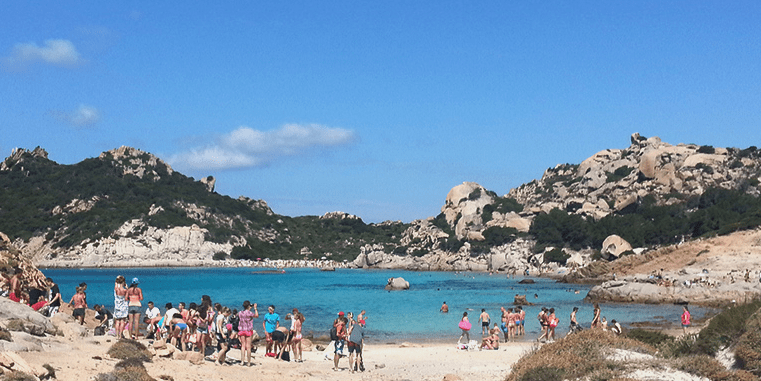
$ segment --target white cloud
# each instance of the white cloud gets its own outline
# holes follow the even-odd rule
[[[10,56],[5,59],[6,63],[13,68],[22,68],[33,63],[40,62],[58,66],[73,67],[83,63],[84,61],[72,42],[68,40],[58,39],[50,39],[45,41],[44,46],[39,46],[34,42],[19,44],[15,46]]]
[[[275,131],[261,131],[246,127],[241,127],[229,133],[217,138],[214,144],[204,147],[196,148],[173,156],[168,160],[174,166],[196,169],[224,169],[254,167],[266,165],[279,157],[298,155],[314,149],[346,145],[354,142],[355,136],[353,131],[340,128],[332,128],[314,124],[306,125],[288,124]]]
[[[92,106],[81,104],[76,110],[69,112],[53,111],[52,114],[57,119],[77,127],[89,127],[97,123],[100,119],[100,113],[98,109]]]

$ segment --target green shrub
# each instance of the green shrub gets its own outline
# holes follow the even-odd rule
[[[559,248],[556,248],[544,253],[544,263],[555,262],[565,266],[567,260],[571,256],[567,254],[561,249]]]
[[[630,174],[634,169],[634,168],[626,166],[623,166],[618,168],[612,173],[606,173],[606,177],[607,177],[606,181],[609,182],[616,182],[624,178]]]
[[[217,252],[212,256],[213,260],[223,260],[227,259],[227,253],[223,252],[219,251],[221,252]]]
[[[702,329],[696,342],[694,352],[714,356],[721,349],[732,343],[732,341],[738,338],[746,332],[746,323],[749,317],[761,308],[761,301],[758,300],[751,303],[726,309],[714,317],[705,328]]]
[[[626,337],[637,340],[654,347],[664,342],[669,342],[673,343],[675,339],[671,336],[667,334],[663,333],[659,331],[655,331],[647,330],[639,328],[633,328],[628,331],[625,335]]]
[[[697,152],[699,153],[710,154],[714,154],[715,152],[715,148],[709,145],[705,145],[698,148]]]

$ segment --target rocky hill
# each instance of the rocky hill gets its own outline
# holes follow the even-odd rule
[[[236,265],[236,260],[281,259],[296,265],[307,260],[342,262],[357,257],[363,244],[392,244],[406,227],[403,223],[366,224],[358,217],[338,212],[321,216],[288,217],[275,214],[264,201],[240,197],[236,199],[214,193],[215,178],[209,177],[196,181],[177,172],[159,158],[134,148],[122,147],[72,165],[61,165],[48,159],[45,151],[39,147],[31,151],[17,149],[0,164],[0,230],[8,234],[26,257],[43,266],[125,266]]]
[[[630,137],[630,146],[623,149],[608,149],[597,153],[579,164],[561,164],[546,170],[541,179],[524,184],[501,197],[475,183],[463,183],[450,190],[439,216],[415,221],[405,230],[396,253],[389,253],[378,248],[366,248],[353,263],[359,267],[472,270],[494,270],[516,272],[541,270],[552,271],[564,264],[575,268],[586,265],[596,258],[616,258],[621,255],[712,234],[721,234],[755,227],[761,223],[750,211],[761,211],[758,199],[761,170],[761,151],[755,149],[719,148],[689,144],[670,145],[656,137],[646,138],[636,133]]]
[[[451,188],[438,215],[404,224],[397,222],[366,224],[358,217],[339,212],[319,216],[288,217],[275,214],[263,200],[227,197],[214,192],[215,179],[209,176],[198,181],[180,174],[157,157],[134,148],[122,147],[70,166],[49,161],[45,150],[17,150],[0,165],[0,230],[8,233],[28,258],[47,266],[130,266],[136,263],[159,266],[208,264],[239,265],[235,260],[284,259],[296,266],[304,260],[326,259],[362,268],[403,268],[419,270],[463,270],[519,272],[555,271],[565,266],[578,269],[599,258],[611,258],[713,234],[724,234],[761,225],[760,189],[761,152],[754,147],[743,149],[667,143],[633,133],[628,148],[602,150],[579,164],[561,164],[546,170],[542,177],[516,188],[502,196],[470,181]]]

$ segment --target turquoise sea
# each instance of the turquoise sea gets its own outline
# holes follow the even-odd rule
[[[138,276],[146,302],[153,301],[161,310],[167,302],[200,303],[201,295],[210,295],[213,301],[239,310],[244,300],[259,304],[260,314],[272,303],[283,318],[295,306],[305,314],[304,332],[313,331],[315,336],[326,335],[338,311],[359,313],[364,308],[367,312],[368,340],[374,342],[430,341],[453,342],[461,335],[457,325],[464,311],[468,311],[471,322],[476,323],[482,307],[492,315],[492,323],[499,320],[501,306],[510,307],[516,294],[527,295],[527,299],[536,305],[527,307],[526,340],[538,338],[540,329],[536,316],[542,306],[554,307],[561,320],[557,333],[563,336],[567,330],[569,316],[574,306],[580,307],[577,318],[587,328],[592,318],[592,304],[582,301],[591,286],[566,284],[543,278],[532,278],[536,284],[518,284],[522,277],[511,279],[503,274],[439,272],[415,272],[396,270],[363,270],[339,269],[334,272],[325,272],[314,269],[267,270],[248,268],[124,268],[120,269],[43,269],[44,273],[58,283],[65,301],[69,300],[80,282],[88,283],[87,298],[89,306],[100,303],[113,310],[113,282],[117,275],[124,275],[128,282]],[[601,304],[602,314],[608,321],[615,319],[625,326],[635,322],[653,322],[670,321],[678,326],[682,307],[674,305],[607,304]],[[389,277],[402,277],[412,285],[408,291],[384,291]],[[696,306],[690,309],[694,317],[699,318],[714,311]],[[439,313],[439,309],[444,300],[451,307],[448,314]],[[480,327],[474,323],[470,338],[480,337]],[[261,318],[254,327],[261,331]]]

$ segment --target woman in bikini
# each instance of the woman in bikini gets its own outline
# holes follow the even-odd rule
[[[513,309],[508,307],[507,312],[507,317],[508,341],[512,341],[515,340],[516,334],[516,315],[518,314],[513,313]]]
[[[298,362],[302,362],[302,325],[304,320],[304,316],[298,311],[296,314],[292,316],[291,329],[290,327],[292,338],[291,343],[294,361]]]
[[[139,281],[135,276],[126,292],[126,298],[128,302],[129,321],[132,339],[136,339],[139,335],[139,330],[141,303],[143,297],[142,290],[138,287]]]
[[[114,306],[115,334],[117,340],[125,337],[124,333],[127,322],[128,314],[128,304],[125,298],[127,293],[126,280],[121,274],[115,279],[114,292],[114,298],[115,308]]]
[[[243,304],[243,310],[238,313],[239,322],[238,333],[241,343],[241,365],[246,366],[250,366],[251,356],[251,347],[253,331],[253,319],[259,317],[256,303],[252,305],[247,299]],[[254,312],[250,312],[253,306]]]

